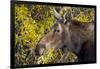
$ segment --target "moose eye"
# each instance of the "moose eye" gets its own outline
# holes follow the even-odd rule
[[[60,32],[60,30],[55,29],[54,32]]]
[[[59,32],[59,30],[56,30],[56,32]]]

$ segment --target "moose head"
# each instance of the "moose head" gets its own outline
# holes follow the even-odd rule
[[[65,46],[67,42],[68,46],[72,47],[71,46],[73,45],[69,42],[72,42],[68,39],[70,39],[69,28],[70,23],[72,15],[71,17],[71,13],[67,12],[69,13],[64,14],[64,16],[62,16],[57,12],[55,8],[53,8],[55,19],[56,17],[56,21],[51,29],[40,41],[37,46],[38,51],[37,49],[38,54],[43,54],[43,51],[46,49],[48,49],[52,48],[56,50],[56,49],[63,48],[63,46]]]
[[[49,50],[47,49],[53,48],[55,50],[60,49],[67,48],[76,54],[79,54],[83,47],[83,45],[88,45],[87,47],[85,46],[84,47],[88,48],[89,45],[90,47],[91,49],[91,46],[95,46],[92,44],[92,45],[89,43],[94,43],[93,39],[94,37],[94,25],[93,23],[89,23],[85,25],[80,25],[80,22],[78,21],[72,20],[72,15],[71,11],[68,11],[62,16],[57,12],[55,8],[53,8],[55,19],[56,17],[56,21],[54,25],[48,33],[42,38],[38,44],[36,49],[36,53],[39,55],[42,55],[44,51],[45,50]],[[86,31],[86,34],[83,33],[83,31]],[[93,48],[92,52],[94,50]],[[88,33],[88,37],[87,35]]]

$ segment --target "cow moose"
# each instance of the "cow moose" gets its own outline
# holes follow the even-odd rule
[[[95,35],[94,30],[95,32],[94,27],[95,22],[94,24],[94,22],[82,23],[80,21],[74,20],[73,21],[71,12],[66,12],[63,17],[57,12],[55,8],[53,9],[54,11],[54,13],[57,20],[56,21],[56,22],[49,32],[40,40],[36,48],[36,51],[37,55],[42,55],[44,51],[45,50],[49,50],[47,49],[53,48],[55,50],[60,49],[67,48],[73,52],[78,56],[78,62],[86,62],[95,61],[95,48],[94,33]]]

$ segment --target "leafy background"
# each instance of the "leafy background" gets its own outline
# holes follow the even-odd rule
[[[52,49],[50,49],[41,56],[39,56],[35,55],[35,52],[36,46],[41,38],[47,33],[54,24],[56,20],[55,16],[54,18],[54,13],[52,9],[55,7],[56,9],[57,7],[53,6],[45,5],[25,4],[15,4],[15,47],[14,45],[15,53],[15,66],[29,65],[32,64],[47,64],[60,63],[64,63],[77,62],[78,60],[78,58],[73,52],[69,51],[65,52],[67,53],[63,53],[60,49],[56,51]],[[59,13],[63,16],[66,11],[70,10],[71,13],[72,11],[73,16],[72,18],[76,20],[81,21],[81,23],[93,21],[94,19],[94,9],[92,8],[73,7],[65,6],[61,7],[61,6],[57,6],[62,8],[61,9],[61,11]],[[65,50],[67,50],[66,48]]]

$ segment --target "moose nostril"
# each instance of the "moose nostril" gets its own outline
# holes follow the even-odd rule
[[[39,42],[38,47],[42,48],[45,48],[45,45],[40,43]]]
[[[42,55],[44,51],[45,47],[46,46],[42,44],[38,44],[36,47],[36,55]]]

